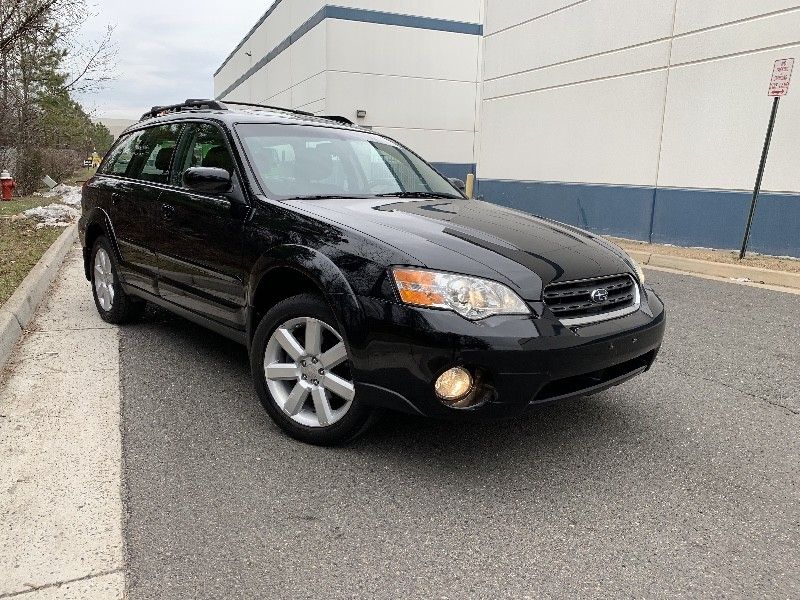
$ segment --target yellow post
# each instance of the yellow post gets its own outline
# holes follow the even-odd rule
[[[466,187],[465,194],[469,199],[473,199],[474,193],[475,175],[471,173],[467,175],[466,182]]]

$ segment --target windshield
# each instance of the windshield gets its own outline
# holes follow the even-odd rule
[[[386,139],[370,133],[313,126],[266,124],[241,124],[236,127],[249,159],[264,189],[271,198],[279,199],[393,196],[424,197],[461,197],[453,186],[425,162],[412,153]]]

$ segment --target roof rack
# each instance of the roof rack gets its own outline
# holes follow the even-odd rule
[[[172,105],[160,106],[154,106],[147,113],[143,114],[140,120],[143,120],[181,111],[186,110],[197,110],[201,109],[220,110],[227,110],[225,106],[218,101],[205,99],[188,99],[181,103]]]
[[[354,123],[349,119],[347,117],[335,115],[320,115],[316,117],[323,119],[337,122],[348,125],[354,125]]]
[[[231,101],[225,101],[224,105],[225,104],[230,104],[234,105],[269,109],[274,110],[296,114],[304,116],[316,116],[312,113],[300,110],[254,103],[247,102]]]
[[[352,121],[346,117],[333,115],[317,116],[312,113],[300,110],[254,103],[234,101],[227,101],[223,102],[215,100],[205,99],[188,99],[182,103],[164,106],[155,106],[149,111],[142,116],[140,120],[144,120],[182,111],[199,110],[216,110],[225,111],[230,110],[227,105],[232,105],[259,108],[289,113],[304,116],[322,119],[349,125],[355,125]]]

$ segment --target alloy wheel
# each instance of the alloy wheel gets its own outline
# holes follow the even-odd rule
[[[327,427],[341,420],[350,409],[355,393],[347,350],[343,340],[336,330],[323,321],[308,316],[286,321],[274,330],[266,346],[264,361],[264,370],[267,386],[278,407],[296,423],[313,428]]]
[[[100,306],[104,311],[110,311],[113,305],[115,291],[114,286],[113,267],[109,256],[106,250],[101,247],[96,251],[94,262],[94,283],[97,299]]]

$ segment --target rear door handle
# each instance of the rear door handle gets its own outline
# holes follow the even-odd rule
[[[161,207],[162,211],[162,217],[166,220],[170,220],[174,217],[176,208],[173,205],[164,203]]]
[[[122,194],[119,192],[113,192],[111,195],[112,204],[116,204],[118,201],[122,199]]]

